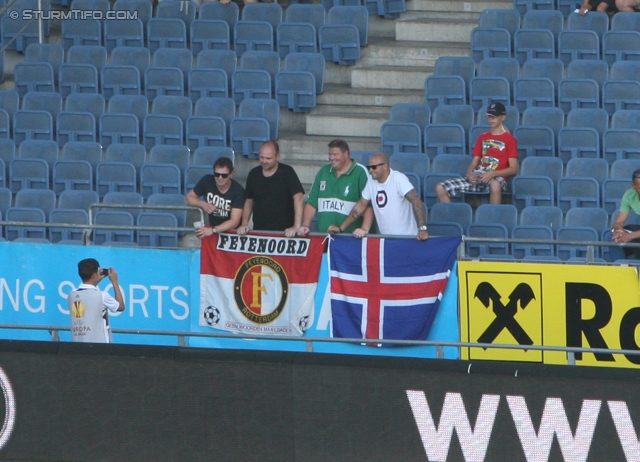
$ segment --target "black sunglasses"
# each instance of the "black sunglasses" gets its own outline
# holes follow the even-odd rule
[[[231,174],[227,173],[222,173],[214,172],[214,177],[219,177],[227,179],[226,178]]]
[[[635,179],[640,178],[640,171],[635,172],[633,173],[633,177],[631,178]]]
[[[367,169],[370,170],[374,170],[378,167],[385,164],[384,161],[383,163],[379,163],[374,165],[367,165]]]

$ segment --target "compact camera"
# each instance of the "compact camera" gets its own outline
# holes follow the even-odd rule
[[[100,271],[100,275],[104,276],[108,276],[109,274],[109,268],[101,268]]]

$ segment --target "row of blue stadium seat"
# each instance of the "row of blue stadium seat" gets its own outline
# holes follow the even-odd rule
[[[211,173],[213,166],[204,164],[187,165],[183,171],[174,163],[146,162],[138,168],[130,161],[109,161],[99,162],[94,169],[87,160],[63,160],[55,161],[51,169],[45,159],[33,158],[16,158],[9,163],[9,178],[5,184],[4,177],[5,168],[4,161],[0,161],[0,187],[7,186],[14,194],[26,189],[36,189],[59,194],[67,190],[95,190],[101,198],[110,191],[127,192],[140,192],[145,198],[155,193],[166,193],[185,194],[193,188],[203,175]]]

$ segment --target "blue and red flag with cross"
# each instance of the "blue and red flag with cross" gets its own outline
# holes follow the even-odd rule
[[[431,328],[457,254],[457,248],[461,241],[461,237],[442,237],[419,241],[415,239],[371,238],[358,239],[348,236],[337,236],[329,243],[329,254],[332,322],[331,333],[335,338],[426,340]]]

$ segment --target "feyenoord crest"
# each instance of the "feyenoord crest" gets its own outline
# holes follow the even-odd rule
[[[283,268],[278,262],[271,258],[263,256],[256,256],[248,259],[241,265],[234,279],[234,297],[239,310],[246,319],[257,324],[268,324],[279,317],[286,303],[289,292],[287,277]]]

